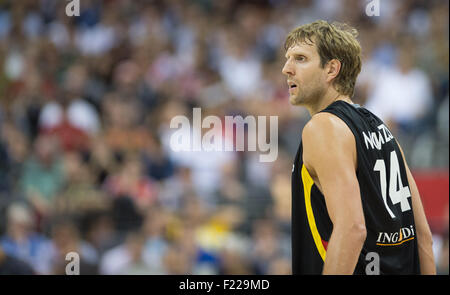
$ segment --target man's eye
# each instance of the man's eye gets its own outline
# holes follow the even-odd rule
[[[296,60],[300,61],[304,61],[305,59],[305,57],[303,56],[298,56],[297,55]]]

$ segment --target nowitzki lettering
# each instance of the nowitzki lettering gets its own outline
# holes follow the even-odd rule
[[[257,151],[257,147],[261,153],[258,159],[262,162],[272,162],[276,160],[278,155],[278,116],[270,116],[269,123],[269,130],[267,130],[267,120],[266,116],[247,116],[244,118],[241,116],[225,116],[224,121],[224,128],[220,117],[211,115],[202,119],[200,108],[193,108],[192,129],[190,120],[186,116],[180,115],[173,117],[170,123],[170,128],[177,129],[171,136],[170,141],[170,146],[173,151],[178,152],[182,151],[187,152],[194,151],[223,151],[227,152],[234,151],[245,151],[245,143],[247,140],[247,151]],[[234,137],[235,142],[224,139],[233,139]],[[268,136],[269,142],[266,141]]]
[[[375,149],[381,150],[383,144],[387,143],[388,142],[394,138],[392,134],[387,127],[383,124],[382,124],[377,127],[380,131],[376,132],[367,132],[369,133],[362,132],[365,144],[366,144],[367,149],[372,148],[370,149]]]

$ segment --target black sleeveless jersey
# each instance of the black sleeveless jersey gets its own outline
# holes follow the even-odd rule
[[[366,267],[372,274],[378,264],[379,274],[420,274],[417,242],[411,196],[402,154],[394,137],[381,120],[365,108],[342,101],[336,101],[321,111],[330,113],[338,117],[347,124],[355,137],[357,154],[357,168],[356,173],[359,185],[367,232],[367,236],[358,260],[354,274],[367,274]],[[303,164],[303,149],[301,141],[292,170],[292,262],[293,274],[321,274],[327,251],[327,246],[333,226],[328,214],[324,197],[314,182]]]

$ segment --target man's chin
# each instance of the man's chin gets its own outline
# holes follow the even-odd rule
[[[290,96],[289,98],[290,104],[296,106],[296,105],[300,105],[300,99],[296,96]]]

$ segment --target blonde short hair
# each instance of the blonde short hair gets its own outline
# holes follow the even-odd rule
[[[361,70],[361,47],[356,38],[358,34],[356,29],[344,24],[335,22],[331,23],[320,20],[297,27],[288,34],[284,46],[286,51],[295,44],[300,43],[315,44],[320,58],[322,68],[329,61],[333,59],[339,60],[341,64],[341,68],[339,73],[334,82],[337,91],[342,94],[346,95],[353,96],[357,76]]]

